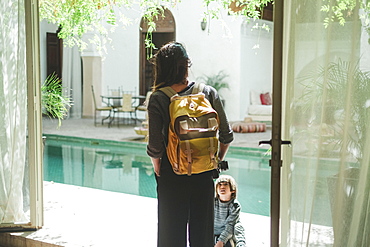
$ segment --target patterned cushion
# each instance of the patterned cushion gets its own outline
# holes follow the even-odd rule
[[[236,122],[232,124],[232,128],[234,132],[239,133],[246,133],[261,132],[265,132],[266,130],[266,125],[265,123],[251,122]]]
[[[272,100],[270,94],[267,92],[268,93],[260,94],[260,97],[262,105],[270,105],[272,104]]]

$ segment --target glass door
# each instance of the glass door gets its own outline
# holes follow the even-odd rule
[[[284,2],[284,11],[283,80],[282,107],[283,111],[282,132],[283,139],[292,141],[292,148],[283,148],[281,211],[281,225],[280,246],[370,246],[369,198],[370,176],[369,170],[370,158],[370,77],[369,10],[365,5],[369,1],[327,1],[289,0]]]

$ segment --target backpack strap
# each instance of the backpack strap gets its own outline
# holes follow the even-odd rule
[[[177,92],[169,86],[161,88],[159,90],[166,94],[171,100],[171,96],[172,97],[177,94]]]
[[[205,86],[205,85],[206,84],[202,83],[195,82],[194,86],[193,87],[192,94],[196,94],[203,91],[203,90]]]
[[[185,140],[186,148],[185,152],[187,156],[188,167],[187,168],[188,173],[187,174],[189,177],[192,173],[192,157],[193,149],[192,151],[191,146],[189,140]]]
[[[218,166],[217,161],[215,155],[216,147],[214,145],[213,138],[210,137],[209,139],[210,143],[210,147],[208,149],[210,156],[212,164],[213,162],[214,168],[215,169],[217,169]]]
[[[166,94],[169,98],[172,98],[174,95],[179,94],[176,91],[169,86],[161,88],[159,90]],[[206,84],[202,83],[195,82],[194,86],[193,87],[192,94],[199,94],[197,93],[202,92]]]

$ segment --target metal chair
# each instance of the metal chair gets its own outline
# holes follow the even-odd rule
[[[96,126],[96,118],[97,112],[109,112],[109,115],[106,117],[102,119],[102,125],[104,124],[104,120],[109,119],[111,116],[111,112],[113,109],[113,107],[109,106],[97,106],[95,95],[94,89],[92,85],[91,87],[93,100],[94,102],[94,126]]]
[[[122,94],[121,89],[119,88],[117,89],[108,89],[108,94],[111,96],[121,96]],[[122,106],[121,101],[123,101],[119,98],[115,99],[113,99],[111,103],[111,105],[113,108],[117,108]]]
[[[145,111],[146,113],[147,109],[147,105],[149,101],[149,99],[152,93],[152,91],[148,91],[146,95],[145,102],[144,100],[143,104],[139,105],[135,108],[135,113],[136,117],[137,115],[136,111]],[[142,121],[148,120],[147,119],[147,112],[145,115],[145,120]],[[137,120],[139,120],[138,118]]]
[[[133,117],[133,113],[134,114],[136,115],[135,108],[132,104],[133,104],[132,97],[132,93],[126,92],[124,92],[122,96],[122,103],[121,107],[115,107],[113,110],[113,116],[112,120],[113,120],[116,118],[116,114],[124,113],[128,113],[130,114],[130,118],[131,120],[134,119],[136,123],[136,116]],[[119,126],[119,118],[117,121],[117,125]],[[113,121],[111,121],[109,124],[111,125]]]

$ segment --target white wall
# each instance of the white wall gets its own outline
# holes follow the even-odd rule
[[[123,87],[125,91],[134,91],[138,92],[139,88],[139,39],[140,17],[136,11],[129,11],[122,9],[121,11],[124,15],[133,20],[132,24],[124,28],[122,24],[116,28],[115,32],[110,37],[112,42],[106,45],[107,50],[107,54],[103,54],[102,83],[102,92],[105,93],[108,87],[112,89],[120,87]]]
[[[241,100],[240,103],[241,107],[239,113],[241,117],[244,117],[250,104],[250,91],[252,90],[258,92],[271,92],[272,88],[272,70],[273,48],[273,22],[262,20],[258,20],[255,22],[244,22],[241,27],[241,69],[241,76],[239,96]],[[265,24],[270,27],[270,31],[263,29],[251,29],[257,23],[260,25]]]

